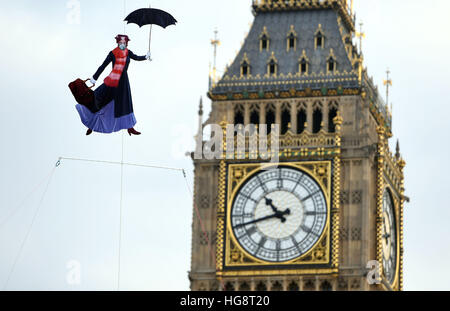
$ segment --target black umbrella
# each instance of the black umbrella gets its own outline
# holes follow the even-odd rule
[[[145,25],[158,25],[164,28],[171,25],[176,25],[177,21],[172,15],[164,11],[159,9],[149,8],[143,8],[132,12],[124,19],[129,23],[135,23],[141,27]]]
[[[134,11],[128,15],[125,19],[127,22],[127,24],[134,23],[141,27],[145,25],[157,25],[165,28],[170,25],[174,25],[178,22],[172,15],[162,10],[153,8],[143,8]],[[151,36],[151,32],[152,28],[150,28],[149,43],[149,50],[150,52]]]

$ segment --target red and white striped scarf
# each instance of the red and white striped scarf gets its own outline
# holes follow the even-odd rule
[[[109,87],[114,87],[114,88],[118,87],[118,86],[123,70],[125,67],[128,54],[128,49],[122,50],[121,49],[117,47],[111,52],[114,54],[115,58],[115,63],[112,71],[109,76],[104,79],[104,84],[108,86]]]

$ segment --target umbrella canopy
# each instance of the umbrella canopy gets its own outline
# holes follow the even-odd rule
[[[174,25],[178,22],[172,15],[164,11],[159,9],[147,8],[143,8],[132,12],[124,19],[129,23],[135,23],[141,27],[145,25],[157,25],[165,28],[170,25]]]

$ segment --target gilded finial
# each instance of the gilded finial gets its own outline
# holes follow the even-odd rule
[[[395,156],[398,160],[399,159],[401,155],[400,154],[400,149],[399,140],[397,140],[396,147],[396,152]]]
[[[339,126],[339,127],[341,126],[343,122],[343,118],[341,116],[340,111],[337,111],[337,114],[335,118],[333,118],[333,121],[336,127]]]
[[[377,126],[376,130],[379,136],[384,136],[386,132],[384,127],[382,126]]]
[[[211,44],[214,48],[214,52],[213,67],[212,78],[213,84],[215,84],[217,80],[216,73],[217,72],[216,65],[217,52],[217,48],[221,43],[217,36],[218,32],[218,31],[216,28],[214,31],[214,39],[211,39]]]
[[[360,22],[359,27],[360,25],[360,31],[355,33],[357,34],[356,35],[359,39],[359,47],[360,53],[362,56],[362,42],[365,37],[365,33],[363,31],[363,24],[364,26],[363,22]]]
[[[390,73],[391,73],[389,69],[388,68],[386,72],[387,76],[386,80],[383,80],[383,83],[386,87],[386,105],[388,109],[389,107],[392,113],[392,102],[390,105],[389,100],[389,88],[393,85],[390,77]]]
[[[222,120],[219,124],[223,130],[225,130],[227,125],[226,116],[224,116]]]

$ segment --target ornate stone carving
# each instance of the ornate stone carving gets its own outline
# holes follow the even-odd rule
[[[200,208],[205,209],[209,208],[210,207],[210,203],[209,196],[207,195],[202,195],[200,199]]]
[[[361,228],[352,228],[351,235],[352,242],[353,241],[357,241],[361,240]]]
[[[341,193],[341,204],[349,204],[349,192],[345,190],[344,189]]]
[[[362,190],[354,190],[356,191],[352,191],[352,204],[361,204],[362,200]]]
[[[343,241],[349,240],[348,239],[348,228],[344,227],[341,227],[340,230],[340,240]]]

